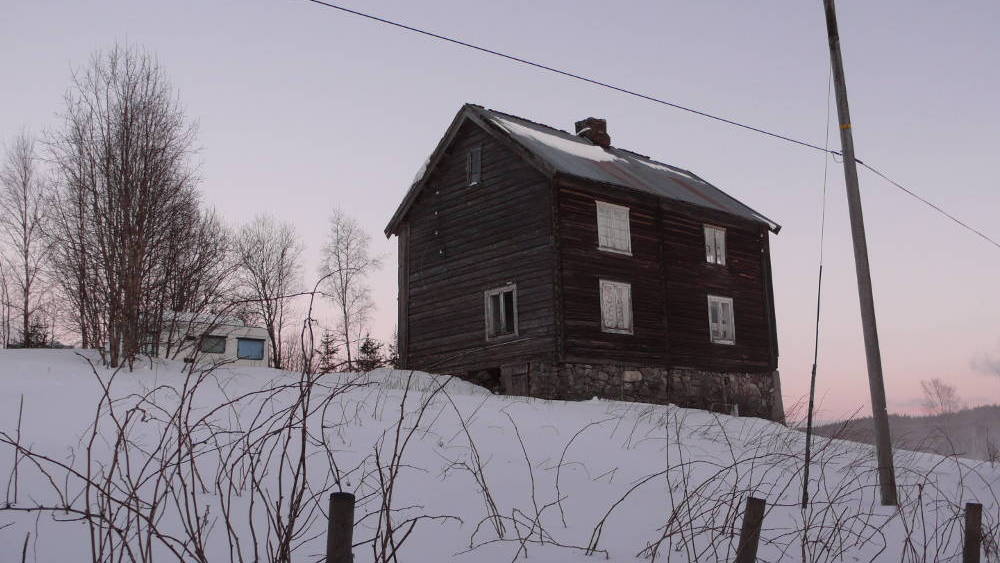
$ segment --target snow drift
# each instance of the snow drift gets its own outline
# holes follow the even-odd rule
[[[803,434],[774,423],[673,407],[597,400],[575,403],[498,396],[455,378],[389,370],[307,377],[263,368],[224,366],[198,370],[180,362],[152,361],[130,372],[98,367],[94,354],[27,350],[0,352],[0,476],[7,483],[0,508],[0,544],[5,562],[24,550],[28,561],[106,560],[261,561],[322,561],[327,493],[342,490],[356,494],[355,561],[509,561],[522,557],[539,561],[640,560],[721,561],[733,559],[747,495],[768,500],[758,557],[764,561],[960,560],[964,503],[983,503],[985,554],[996,561],[1000,524],[1000,469],[984,462],[901,451],[895,452],[901,507],[879,506],[871,446],[817,437],[809,508],[800,510]]]

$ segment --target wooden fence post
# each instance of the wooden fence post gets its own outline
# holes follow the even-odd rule
[[[754,563],[756,560],[756,556],[764,513],[766,502],[762,499],[751,497],[747,498],[745,513],[735,561],[735,563]]]
[[[982,519],[982,505],[978,503],[967,503],[965,513],[965,531],[963,555],[963,563],[980,563],[981,559]]]
[[[355,501],[355,496],[350,493],[338,492],[330,494],[329,503],[329,515],[326,554],[326,563],[353,563],[353,557],[352,551]]]

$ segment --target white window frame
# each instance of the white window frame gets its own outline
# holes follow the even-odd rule
[[[515,337],[519,335],[518,318],[517,284],[511,283],[504,286],[487,290],[484,293],[485,327],[485,336],[487,340],[494,340]],[[501,304],[500,311],[501,318],[500,321],[502,327],[506,319],[506,311],[503,306],[503,293],[512,293],[513,317],[513,332],[493,334],[493,314],[490,301],[492,296],[500,295]]]
[[[735,345],[735,314],[732,298],[713,295],[708,295],[707,299],[708,303],[708,317],[709,334],[711,342],[716,344]],[[727,334],[721,326],[717,329],[715,325],[726,325],[723,319],[726,308],[723,306],[728,306],[729,320],[729,330]],[[712,310],[713,304],[717,304],[719,308],[720,319],[718,323],[714,323],[712,319]]]
[[[599,295],[601,314],[601,332],[620,334],[634,334],[634,318],[630,283],[599,279]],[[612,296],[612,292],[620,292],[622,297],[621,310],[609,315],[610,309],[615,306],[606,299]],[[608,318],[614,316],[613,320]]]
[[[718,226],[705,224],[704,229],[706,256],[706,261],[711,264],[726,266],[726,229]]]
[[[595,201],[598,232],[598,250],[632,256],[630,226],[630,209],[626,206],[619,205],[601,201]]]
[[[466,162],[467,182],[467,186],[474,186],[480,184],[482,180],[482,146],[476,146],[469,149]]]

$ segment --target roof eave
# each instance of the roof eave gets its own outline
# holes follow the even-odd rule
[[[653,194],[636,187],[623,184],[601,182],[590,178],[560,171],[554,175],[555,179],[565,178],[594,185],[601,188],[610,187],[645,194],[661,200],[681,203],[702,209],[725,214],[747,222],[762,225],[768,228],[768,230],[774,234],[778,234],[782,226],[772,221],[765,216],[744,205],[761,219],[756,219],[748,217],[728,211],[707,206],[692,202],[687,202],[661,195]]]
[[[383,231],[387,238],[398,233],[398,227],[402,221],[424,186],[428,177],[439,161],[446,147],[451,143],[461,126],[468,117],[475,105],[466,103],[457,113],[443,136],[427,160],[423,173],[414,180],[397,209]]]

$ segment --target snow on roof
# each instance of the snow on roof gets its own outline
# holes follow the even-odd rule
[[[424,176],[430,163],[430,155],[424,161],[414,176],[411,185],[417,184]]]
[[[775,233],[780,229],[778,225],[715,186],[694,174],[679,168],[655,161],[645,156],[616,147],[602,148],[579,136],[515,116],[475,106],[469,107],[497,126],[532,153],[552,166],[557,172],[602,183],[640,190],[657,196],[724,212],[764,224]]]
[[[428,173],[431,162],[442,151],[449,138],[469,115],[477,116],[479,124],[487,122],[527,150],[557,173],[593,181],[606,185],[617,186],[642,191],[656,196],[734,215],[764,225],[776,234],[781,229],[779,225],[695,174],[679,168],[656,161],[643,155],[615,147],[603,148],[577,135],[512,115],[467,103],[458,114],[444,137],[426,163],[418,171],[410,188],[385,229],[386,236],[392,235],[415,200]]]
[[[706,183],[701,179],[696,177],[682,170],[660,163],[654,161],[641,158],[636,158],[635,161],[641,164],[657,170],[681,176],[687,179],[701,183]]]
[[[625,161],[623,159],[605,151],[604,149],[578,137],[570,138],[531,128],[501,117],[493,116],[491,120],[509,133],[529,143],[540,143],[553,149],[567,153],[574,156],[600,162]]]

